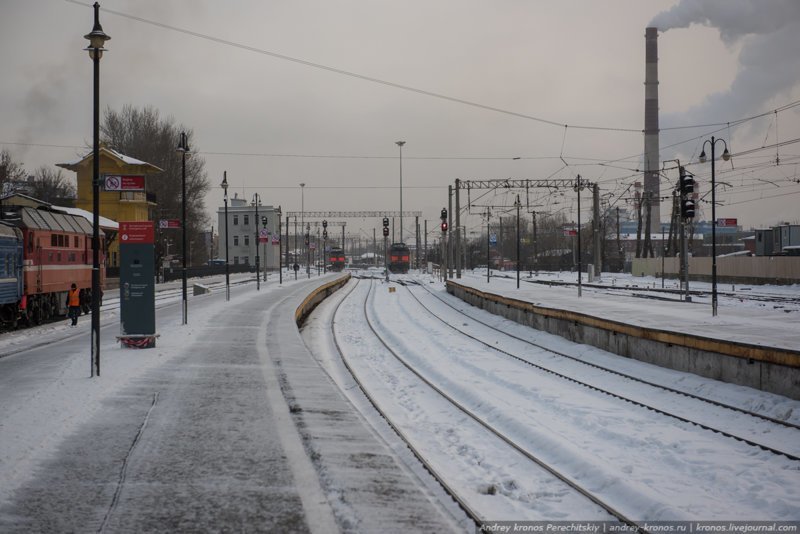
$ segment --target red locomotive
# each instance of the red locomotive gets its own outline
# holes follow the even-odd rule
[[[16,235],[21,242],[22,254],[22,293],[17,295],[7,294],[0,303],[0,320],[11,326],[16,326],[20,319],[30,324],[38,324],[52,317],[66,314],[66,296],[71,284],[75,283],[80,290],[83,313],[88,313],[91,300],[92,272],[92,226],[86,218],[41,208],[19,207],[13,218],[3,220],[4,225],[13,226],[20,230]],[[100,267],[101,289],[105,280],[105,268]],[[101,236],[101,265],[104,265],[103,240]],[[0,260],[13,261],[6,258]]]

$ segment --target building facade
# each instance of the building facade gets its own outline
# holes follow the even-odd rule
[[[231,265],[237,265],[246,264],[255,267],[257,254],[261,269],[276,270],[280,267],[280,236],[278,232],[280,216],[280,207],[276,208],[270,205],[256,205],[250,202],[234,193],[234,197],[229,199],[226,221],[224,206],[218,208],[219,244],[217,258],[225,261],[226,255],[226,228],[228,260]],[[259,236],[265,236],[267,242],[259,242]]]
[[[99,215],[113,221],[150,221],[150,213],[156,206],[155,196],[145,191],[105,191],[101,185],[99,199],[100,211]],[[106,174],[115,175],[135,175],[146,176],[163,172],[159,167],[117,152],[101,145],[99,152],[99,170],[101,178]],[[77,196],[75,207],[93,213],[93,153],[91,152],[79,160],[56,164],[57,166],[77,173]],[[109,245],[106,266],[119,267],[119,243],[115,241]]]

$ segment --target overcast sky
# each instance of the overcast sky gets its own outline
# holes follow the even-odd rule
[[[111,39],[101,63],[101,107],[152,106],[195,131],[195,149],[203,156],[212,188],[206,203],[210,215],[222,204],[221,178],[225,169],[233,191],[250,200],[257,191],[268,205],[280,205],[284,212],[301,210],[300,182],[305,182],[305,210],[399,210],[399,151],[395,142],[403,139],[403,206],[405,211],[421,211],[433,229],[454,179],[544,178],[573,179],[578,174],[598,183],[611,206],[629,207],[633,182],[641,181],[646,26],[659,26],[660,119],[662,128],[731,122],[731,126],[711,126],[662,132],[661,160],[678,158],[697,174],[701,195],[709,190],[710,164],[696,164],[703,140],[715,135],[726,140],[732,152],[743,155],[717,167],[719,217],[737,218],[745,227],[800,221],[800,143],[772,146],[800,138],[800,106],[781,109],[800,100],[800,3],[795,0],[493,0],[411,0],[403,3],[378,0],[106,0],[101,3],[101,24]],[[61,0],[0,0],[0,143],[30,170],[82,156],[91,142],[92,68],[83,36],[93,28],[90,3]],[[562,212],[575,219],[575,192],[565,190],[521,197],[539,214]],[[484,205],[511,205],[510,195],[472,191],[473,213],[484,211]],[[348,231],[372,234],[373,220],[349,220]],[[678,171],[668,170],[662,180],[662,195],[668,195]],[[471,231],[481,223],[476,215],[466,222]],[[701,203],[702,218],[710,218],[710,205]],[[740,123],[734,121],[764,113],[764,117]],[[581,207],[590,218],[588,193]]]

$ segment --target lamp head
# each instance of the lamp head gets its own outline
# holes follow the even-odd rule
[[[396,141],[396,145],[397,145],[402,148],[406,142],[404,141]]]
[[[94,6],[94,24],[92,32],[84,36],[89,41],[89,45],[86,50],[90,52],[90,57],[94,58],[95,50],[101,58],[105,41],[110,40],[111,37],[105,34],[99,21],[99,3],[95,2]]]
[[[221,186],[226,195],[227,194],[228,184],[227,180],[227,176],[225,175],[221,184]]]
[[[706,154],[704,150],[702,150],[700,155],[699,158],[699,162],[701,163],[705,163],[707,160]]]
[[[180,137],[179,143],[176,149],[176,152],[184,154],[189,152],[188,142],[188,138],[185,132],[181,132]]]
[[[729,161],[731,157],[731,156],[727,148],[728,147],[726,147],[722,155],[722,159],[725,161]]]

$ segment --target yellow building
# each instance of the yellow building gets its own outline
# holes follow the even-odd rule
[[[155,197],[144,191],[105,191],[101,181],[100,196],[100,215],[114,221],[143,221],[150,220],[150,214],[156,206]],[[161,172],[159,167],[119,153],[101,145],[99,171],[101,179],[106,175],[145,176]],[[57,164],[58,166],[77,173],[77,198],[74,206],[92,213],[93,207],[92,187],[93,169],[93,153],[89,152],[84,158],[77,161]],[[119,267],[119,242],[115,241],[109,246],[106,266]]]

